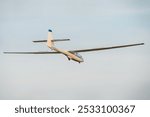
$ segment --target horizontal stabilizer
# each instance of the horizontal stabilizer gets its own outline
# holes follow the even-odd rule
[[[52,40],[52,42],[63,41],[70,41],[70,39],[56,39]]]
[[[69,41],[71,39],[54,39],[56,40],[51,40],[52,42],[65,41]],[[34,42],[34,43],[47,42],[47,40],[37,40],[32,42]]]
[[[36,43],[43,42],[47,42],[47,40],[39,40],[35,41],[32,42]]]

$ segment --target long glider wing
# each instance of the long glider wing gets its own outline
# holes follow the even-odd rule
[[[122,48],[134,46],[144,45],[144,43],[139,43],[135,44],[123,45],[117,46],[105,47],[99,48],[85,49],[77,50],[73,50],[69,52],[86,52],[95,51],[106,50],[111,49]]]
[[[4,54],[60,54],[60,52],[55,52],[43,51],[39,52],[41,51],[37,52],[4,52]]]
[[[71,52],[88,52],[93,51],[106,50],[111,49],[122,48],[134,46],[144,45],[144,43],[138,43],[136,44],[123,45],[117,46],[106,47],[98,48],[86,49],[76,50],[68,51]],[[42,51],[44,52],[40,51],[38,52],[4,52],[4,54],[60,54],[60,52],[56,52]]]

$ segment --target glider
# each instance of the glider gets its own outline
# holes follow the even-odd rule
[[[48,32],[48,39],[46,40],[37,40],[32,42],[37,43],[46,42],[46,45],[53,51],[47,51],[31,52],[3,52],[6,54],[61,54],[65,55],[68,59],[69,60],[73,60],[80,63],[80,62],[84,62],[83,58],[82,57],[79,53],[82,52],[87,52],[96,51],[105,50],[112,49],[121,48],[135,46],[144,45],[144,43],[139,43],[133,44],[123,45],[108,47],[95,48],[89,49],[87,49],[73,50],[69,51],[60,49],[55,47],[54,44],[55,42],[62,41],[68,41],[71,39],[53,39],[52,32],[53,31],[49,29]]]

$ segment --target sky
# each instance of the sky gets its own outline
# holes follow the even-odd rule
[[[150,99],[150,43],[150,0],[70,0],[5,0],[1,0],[0,3],[0,99],[40,99],[49,100],[53,99],[70,100],[103,100],[125,100]],[[68,38],[72,40],[68,42],[61,42],[55,43],[56,47],[68,50],[92,48],[109,46],[144,42],[145,46],[139,46],[135,47],[101,51],[85,53],[81,53],[81,54],[85,62],[80,64],[73,61],[68,61],[66,57],[62,55],[7,55],[2,53],[5,51],[50,51],[48,47],[44,44],[36,44],[31,42],[34,40],[47,39],[48,28],[49,29],[53,30],[53,34],[54,38]]]

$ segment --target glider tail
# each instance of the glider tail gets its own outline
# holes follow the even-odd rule
[[[32,42],[37,43],[46,42],[46,45],[50,48],[52,49],[54,46],[54,42],[65,41],[69,41],[71,39],[54,39],[52,34],[52,30],[49,29],[48,32],[48,36],[47,40],[37,40]]]
[[[51,48],[52,46],[53,48],[54,44],[52,40],[53,40],[52,32],[53,31],[49,29],[48,32],[48,33],[47,46]]]

